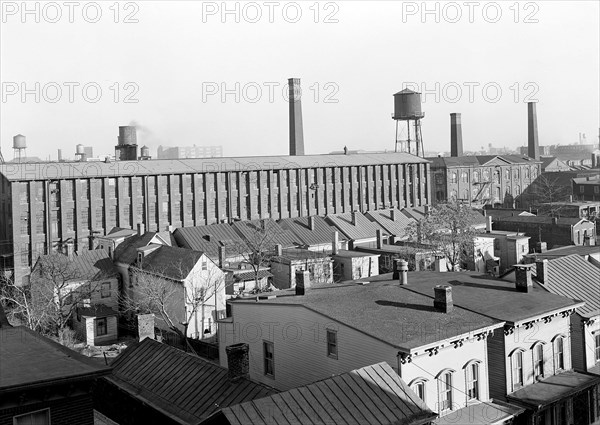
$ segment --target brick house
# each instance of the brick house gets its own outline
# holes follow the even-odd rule
[[[81,355],[41,335],[22,326],[12,327],[2,320],[3,312],[0,306],[0,425],[27,425],[31,424],[42,425],[94,425],[94,416],[92,390],[95,380],[110,373],[110,368],[96,361]]]

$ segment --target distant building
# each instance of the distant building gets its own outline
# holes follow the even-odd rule
[[[572,169],[568,164],[555,157],[541,157],[542,164],[541,169],[542,172],[554,172],[567,171],[571,171]]]
[[[29,424],[44,425],[94,425],[94,410],[92,393],[96,380],[110,373],[110,367],[81,355],[23,326],[12,327],[0,319],[0,425],[25,425]],[[0,306],[0,317],[4,316]]]
[[[371,252],[364,252],[356,250],[351,251],[345,250],[339,250],[332,255],[334,270],[335,281],[347,281],[367,278],[379,275],[379,260],[380,254]]]
[[[600,195],[597,202],[561,202],[543,203],[538,208],[538,215],[542,215],[562,217],[581,218],[589,220],[593,220],[600,216]]]
[[[295,288],[296,284],[296,273],[299,271],[308,272],[308,278],[311,284],[329,284],[333,283],[334,274],[332,260],[330,256],[324,253],[298,248],[292,248],[290,249],[283,249],[270,259],[271,273],[273,276],[273,285],[279,289]]]
[[[197,146],[195,145],[190,147],[165,147],[159,146],[157,152],[157,159],[183,159],[202,158],[223,157],[223,150],[222,146]]]
[[[573,178],[572,182],[573,190],[573,197],[578,200],[585,201],[600,201],[600,174],[594,175],[596,176],[591,175],[584,177],[579,177]]]

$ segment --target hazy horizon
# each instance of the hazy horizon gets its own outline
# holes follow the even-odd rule
[[[491,146],[515,149],[527,143],[527,100],[536,101],[540,145],[579,143],[578,133],[586,133],[587,143],[599,143],[599,2],[554,2],[482,2],[470,12],[463,2],[428,2],[427,7],[440,12],[423,14],[422,2],[272,2],[272,9],[264,2],[227,2],[229,13],[223,14],[221,2],[149,1],[112,3],[77,2],[73,11],[59,3],[31,2],[29,14],[23,14],[20,2],[3,2],[0,35],[2,98],[0,104],[0,143],[5,160],[13,159],[12,137],[20,133],[27,137],[27,155],[55,159],[59,148],[67,159],[74,157],[75,145],[93,146],[95,156],[113,154],[120,125],[138,124],[138,146],[148,145],[154,158],[158,146],[222,145],[224,156],[288,155],[288,105],[284,95],[288,77],[301,78],[305,153],[316,154],[342,150],[394,150],[393,94],[408,86],[423,92],[423,139],[426,152],[449,152],[450,112],[461,112],[465,151],[474,151]]]

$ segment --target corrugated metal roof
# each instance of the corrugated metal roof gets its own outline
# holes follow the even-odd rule
[[[332,243],[332,235],[337,229],[328,223],[323,217],[317,216],[313,216],[314,224],[314,230],[310,229],[308,217],[287,218],[279,220],[278,222],[283,228],[292,231],[297,238],[297,245],[304,245],[311,246]]]
[[[257,247],[262,247],[266,249],[273,248],[278,244],[285,248],[296,247],[294,234],[290,231],[282,228],[274,219],[264,219],[263,220],[241,221],[234,222],[232,226],[238,233],[242,237],[252,246]],[[264,245],[270,243],[271,247]],[[260,230],[265,228],[265,231]]]
[[[260,156],[240,157],[163,160],[98,162],[55,162],[0,165],[0,174],[4,175],[9,181],[101,177],[159,175],[190,173],[285,169],[370,165],[406,163],[427,163],[427,160],[407,153],[386,152],[355,155],[315,155],[293,156]]]
[[[273,388],[242,378],[233,383],[229,381],[227,369],[154,340],[147,338],[141,342],[128,348],[111,363],[113,374],[105,379],[126,391],[132,396],[169,413],[186,423],[197,423],[215,412],[220,408],[277,393]]]
[[[118,276],[118,271],[114,265],[106,250],[98,249],[96,250],[85,250],[73,256],[72,261],[65,255],[55,253],[46,255],[40,255],[38,259],[42,260],[46,259],[51,262],[56,262],[51,257],[55,257],[64,263],[64,270],[65,274],[71,276],[73,281],[95,281]],[[37,262],[34,269],[38,267]]]
[[[387,233],[401,238],[406,236],[406,230],[410,224],[416,222],[415,218],[410,218],[399,210],[393,208],[394,212],[393,213],[391,208],[390,210],[379,210],[367,212],[365,215],[371,220],[382,226]]]
[[[413,424],[427,423],[437,416],[415,394],[387,363],[378,363],[271,396],[224,408],[218,416],[224,416],[230,425],[265,424],[271,425],[296,424]]]
[[[376,231],[380,230],[385,233],[385,229],[378,224],[370,220],[362,213],[358,212],[346,213],[334,215],[327,215],[326,220],[335,227],[349,240],[356,240],[367,239],[376,237]],[[356,217],[356,224],[352,224],[352,216],[354,213]]]
[[[211,250],[215,250],[214,254],[218,255],[218,245],[228,245],[232,244],[237,245],[243,244],[243,240],[230,224],[223,223],[209,225],[179,228],[174,231],[174,236],[178,244],[182,247],[196,250],[203,251],[209,246]]]
[[[548,260],[545,282],[539,284],[544,288],[552,293],[578,300],[585,300],[585,305],[577,310],[583,317],[589,317],[600,314],[600,268],[586,260],[580,255],[573,254],[564,257]]]

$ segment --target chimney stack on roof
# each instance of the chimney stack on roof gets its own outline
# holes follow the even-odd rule
[[[377,249],[382,249],[383,243],[383,237],[381,229],[377,229],[376,232],[376,245]]]
[[[142,236],[145,232],[145,228],[143,223],[138,223],[137,226],[137,232],[138,236]]]
[[[445,313],[449,313],[453,311],[453,306],[452,287],[449,285],[436,285],[434,288],[435,299],[434,300],[434,306],[435,310]]]
[[[451,113],[451,157],[458,157],[463,156],[462,128],[461,119],[461,113]]]
[[[310,275],[309,271],[305,271],[297,270],[295,274],[295,291],[296,295],[304,295],[310,288]]]
[[[393,208],[391,210],[391,217],[390,215],[391,220],[395,222],[397,219],[397,215],[396,210],[397,209]]]
[[[535,265],[536,263],[536,277],[539,282],[544,283],[548,283],[547,281],[548,267],[548,260],[546,259],[537,259]]]
[[[279,257],[282,257],[283,255],[283,249],[281,244],[276,244],[275,247],[275,255]]]
[[[303,124],[302,120],[301,97],[300,79],[296,78],[288,78],[289,92],[289,152],[290,156],[295,156],[304,155]]]
[[[308,217],[309,229],[312,231],[316,230],[315,229],[315,218],[314,216],[310,216]]]
[[[226,347],[226,351],[228,366],[228,378],[232,383],[244,378],[248,378],[249,374],[249,345],[245,343],[238,343]]]
[[[351,214],[351,224],[355,226],[357,225],[357,212],[355,211],[354,210]]]
[[[219,245],[218,248],[218,265],[221,270],[224,266],[226,261],[226,256],[225,247],[221,245]]]
[[[492,229],[492,216],[486,216],[486,233],[491,233]]]
[[[540,160],[539,150],[537,120],[536,103],[530,101],[528,104],[528,156],[536,160]]]
[[[520,292],[529,292],[533,289],[532,274],[532,268],[535,264],[514,264],[515,269],[516,289]]]

